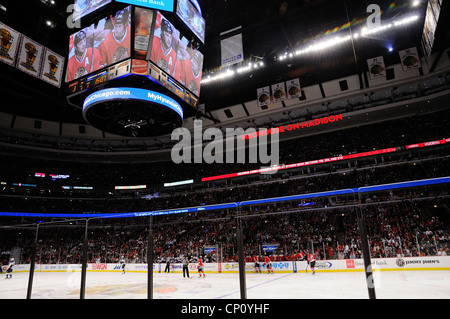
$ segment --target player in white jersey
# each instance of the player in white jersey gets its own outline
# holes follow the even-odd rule
[[[11,258],[9,263],[6,275],[6,279],[11,279],[12,277],[13,267],[15,266],[15,262],[14,258]]]
[[[124,256],[122,256],[120,260],[121,268],[122,266],[122,272],[123,270],[122,274],[126,274],[125,273],[126,262]]]

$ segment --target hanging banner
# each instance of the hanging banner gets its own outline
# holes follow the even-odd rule
[[[287,95],[288,99],[294,99],[299,98],[302,96],[300,82],[298,78],[286,82]]]
[[[44,54],[44,47],[38,43],[23,35],[23,39],[20,46],[19,57],[15,67],[26,73],[35,77],[39,77],[41,66],[41,61]]]
[[[435,35],[439,20],[441,11],[442,0],[431,0],[433,1],[428,1],[425,19],[423,31],[422,36],[422,46],[424,50],[425,55],[429,57],[432,53],[435,40]]]
[[[243,47],[242,40],[242,34],[237,34],[237,35],[221,40],[221,49],[222,67],[226,67],[234,64],[239,63],[244,61]]]
[[[20,43],[21,35],[20,33],[0,22],[0,61],[1,61],[11,66],[14,66],[14,64]]]
[[[62,75],[62,71],[64,67],[64,63],[65,59],[61,56],[46,48],[45,53],[42,65],[42,71],[40,77],[43,80],[57,87],[61,86]]]
[[[272,98],[273,102],[280,102],[284,100],[286,100],[286,91],[285,82],[280,82],[282,83],[278,83],[271,86],[272,90]]]
[[[386,68],[384,62],[384,58],[381,56],[376,58],[368,59],[367,61],[370,77],[371,80],[386,76]]]
[[[420,59],[417,48],[415,47],[412,48],[400,51],[399,52],[401,62],[403,70],[406,71],[413,69],[417,69],[421,67]]]
[[[268,85],[267,87],[259,88],[257,91],[257,102],[259,107],[266,106],[264,105],[269,105],[271,101],[270,94],[270,88]]]

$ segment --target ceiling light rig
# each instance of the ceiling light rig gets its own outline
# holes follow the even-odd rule
[[[415,15],[413,16],[404,18],[388,24],[375,28],[369,28],[365,27],[361,29],[361,31],[348,36],[342,37],[337,36],[330,39],[326,39],[322,41],[302,49],[297,50],[292,52],[287,52],[275,58],[275,59],[279,61],[283,61],[287,59],[312,53],[323,51],[350,41],[353,39],[355,40],[362,37],[366,37],[388,31],[397,28],[411,24],[419,20],[419,16]]]
[[[386,32],[414,23],[421,18],[417,15],[413,15],[376,28],[362,28],[360,32],[356,32],[350,35],[344,36],[334,35],[331,39],[328,35],[324,40],[308,46],[304,48],[301,48],[291,52],[286,52],[283,54],[275,57],[275,60],[282,62],[290,59],[331,49],[351,41],[352,39],[355,40]],[[243,74],[252,72],[254,70],[262,68],[266,65],[262,61],[258,62],[242,63],[240,67],[234,70],[230,68],[221,71],[217,73],[211,72],[208,76],[206,73],[202,80],[202,85],[218,81],[232,78],[238,74]]]
[[[216,74],[212,73],[203,77],[202,82],[201,80],[202,85],[221,80],[232,78],[238,74],[239,75],[240,75],[252,72],[252,71],[264,68],[265,65],[263,61],[258,61],[260,62],[250,62],[242,63],[241,66],[236,69],[233,69],[229,68],[220,72]]]
[[[41,0],[41,2],[49,6],[54,6],[56,4],[55,0]]]
[[[276,59],[280,61],[283,61],[289,58],[293,58],[294,57],[316,52],[323,51],[332,47],[335,47],[351,40],[351,36],[341,37],[337,36],[330,39],[328,39],[324,41],[309,46],[303,49],[300,49],[293,52],[287,53],[287,52],[283,55],[277,57]]]
[[[56,23],[50,20],[46,20],[45,23],[47,26],[48,27],[52,29],[55,28],[56,24]]]

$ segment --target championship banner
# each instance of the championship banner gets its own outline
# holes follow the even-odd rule
[[[43,80],[59,88],[61,86],[62,76],[62,72],[64,65],[65,59],[61,56],[46,48],[45,53],[42,65],[42,71],[40,77]]]
[[[294,99],[299,98],[302,96],[300,83],[299,78],[288,81],[286,81],[286,86],[288,99]]]
[[[400,51],[399,52],[401,63],[404,71],[407,71],[413,69],[417,69],[421,67],[421,64],[419,55],[416,47]]]
[[[367,61],[370,77],[371,80],[386,76],[386,68],[384,62],[384,58],[381,56],[376,58],[368,59]]]
[[[41,61],[44,54],[44,50],[45,50],[44,46],[43,46],[27,37],[23,36],[22,42],[20,46],[19,56],[18,60],[16,64],[16,68],[35,77],[39,77],[41,66]]]
[[[259,107],[267,105],[269,105],[271,101],[270,94],[270,88],[268,85],[267,87],[259,88],[257,91],[257,102]]]
[[[272,96],[273,102],[280,102],[284,100],[286,100],[286,91],[285,82],[280,82],[282,83],[278,83],[271,86],[272,90]]]
[[[242,40],[242,34],[238,34],[231,37],[221,40],[221,51],[222,67],[226,67],[234,64],[239,63],[244,61],[243,47]]]
[[[21,34],[13,29],[0,22],[0,61],[1,61],[11,66],[14,66],[14,64],[18,50],[21,38]]]
[[[428,1],[425,19],[423,31],[422,36],[422,44],[426,55],[429,56],[431,55],[434,45],[435,39],[435,35],[439,20],[441,11],[442,0],[434,0],[432,1]]]

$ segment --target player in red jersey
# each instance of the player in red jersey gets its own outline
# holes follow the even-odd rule
[[[309,265],[313,272],[313,275],[315,275],[315,265],[316,259],[314,255],[315,254],[309,253],[307,259],[307,261]]]
[[[174,48],[174,43],[173,28],[171,24],[166,19],[162,18],[161,23],[161,37],[154,36],[152,44],[152,48],[150,58],[151,62],[152,61],[156,64],[165,72],[171,76],[179,77],[174,74],[181,74],[181,68],[177,54],[177,52]]]
[[[298,261],[303,260],[306,256],[307,255],[303,252],[301,251],[296,254],[296,258]]]
[[[74,37],[73,41],[75,54],[69,58],[67,70],[67,82],[77,79],[92,72],[94,69],[99,67],[98,60],[99,62],[99,53],[97,49],[91,47],[87,47],[88,43],[87,34],[83,31],[79,31]]]
[[[256,256],[253,256],[253,260],[255,264],[255,272],[257,273],[261,273],[261,269],[258,256],[254,255]]]
[[[119,11],[116,15],[114,19],[114,27],[112,31],[105,36],[105,38],[98,48],[100,53],[101,59],[100,65],[103,67],[113,64],[129,57],[130,57],[131,41],[131,29],[128,23],[128,19],[123,11]]]
[[[264,264],[266,267],[268,271],[268,274],[273,274],[272,264],[271,261],[268,256],[265,256]]]
[[[194,49],[188,49],[192,54],[188,54],[192,58],[188,58],[183,61],[180,61],[181,67],[181,73],[179,77],[175,74],[175,78],[187,88],[191,92],[197,96],[200,96],[200,90],[202,74],[203,56],[198,50]]]
[[[199,278],[201,278],[203,273],[203,278],[205,278],[204,267],[204,266],[203,262],[201,258],[198,258],[198,270]]]

